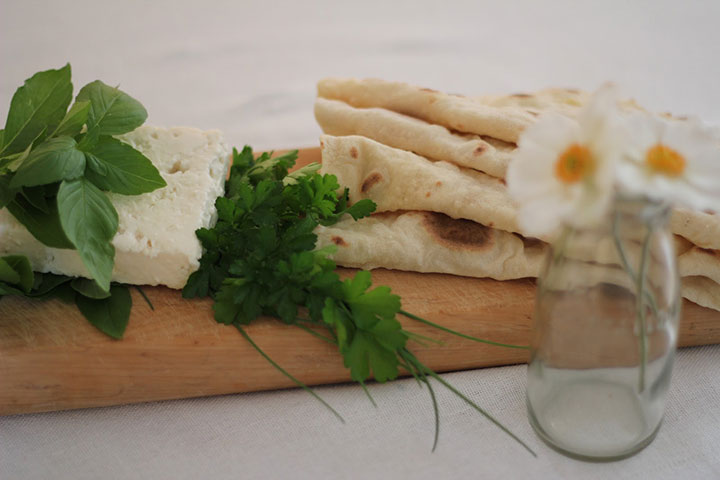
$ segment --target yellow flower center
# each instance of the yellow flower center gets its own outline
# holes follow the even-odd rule
[[[686,165],[686,159],[679,153],[671,148],[661,144],[657,144],[649,149],[646,154],[646,162],[649,167],[656,172],[672,177],[679,176],[684,172]]]
[[[595,163],[592,155],[587,147],[577,144],[571,144],[558,158],[555,165],[555,174],[563,183],[575,183],[586,177],[594,171]]]

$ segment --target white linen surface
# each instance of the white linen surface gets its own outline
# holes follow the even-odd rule
[[[0,124],[16,87],[34,72],[72,62],[75,88],[97,78],[117,85],[142,101],[150,113],[149,124],[221,128],[232,145],[252,144],[257,149],[315,145],[320,131],[311,115],[316,80],[327,75],[387,78],[465,94],[520,92],[550,86],[571,86],[592,90],[606,80],[614,80],[650,109],[693,115],[720,124],[720,28],[720,3],[712,1],[556,1],[454,2],[365,0],[361,2],[225,1],[3,1],[0,6]],[[528,425],[524,403],[525,366],[497,368],[444,375],[447,379],[516,432],[540,453],[536,460],[485,419],[448,392],[438,388],[442,422],[439,449],[431,454],[433,419],[428,394],[408,380],[369,387],[379,406],[373,409],[359,387],[345,385],[317,390],[347,418],[344,426],[305,392],[292,390],[0,418],[0,479],[354,478],[668,478],[720,478],[720,346],[685,349],[679,353],[663,426],[656,440],[635,458],[608,464],[587,464],[563,457],[542,444]]]

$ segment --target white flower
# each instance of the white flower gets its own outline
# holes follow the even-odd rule
[[[720,211],[720,143],[707,128],[694,121],[665,120],[645,115],[637,114],[627,119],[624,125],[623,155],[618,165],[618,182],[622,191],[630,194],[646,196],[654,200],[683,205],[700,210],[706,209]]]
[[[525,234],[540,236],[552,234],[562,224],[580,226],[594,223],[608,211],[614,192],[614,166],[619,150],[613,135],[615,120],[619,114],[614,88],[607,86],[600,88],[576,120],[554,113],[543,115],[521,135],[516,151],[508,169],[507,180],[509,192],[519,205],[518,223]]]

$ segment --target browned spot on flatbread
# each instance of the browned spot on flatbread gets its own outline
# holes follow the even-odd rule
[[[325,145],[324,141],[322,139],[320,142],[320,148],[323,149],[324,149]]]
[[[540,247],[544,245],[546,243],[534,237],[524,237],[517,234],[512,234],[520,238],[523,242],[525,248],[531,248]]]
[[[431,212],[424,212],[422,224],[426,231],[439,243],[449,248],[460,249],[485,250],[491,248],[493,243],[493,235],[492,230],[478,223],[464,219],[454,219],[443,214]]]
[[[530,109],[526,110],[527,113],[534,117],[538,117],[540,114],[540,113],[534,110],[528,110]]]
[[[531,94],[523,93],[517,93],[511,95],[512,97],[521,98],[531,98],[532,96]]]
[[[361,192],[366,193],[376,184],[380,182],[383,178],[381,174],[377,172],[373,172],[364,180],[361,186]]]
[[[473,152],[474,155],[482,155],[487,149],[487,145],[485,144],[481,144],[477,146]]]
[[[332,242],[336,245],[345,247],[349,245],[348,244],[342,237],[338,236],[332,236],[331,239]]]
[[[357,159],[358,157],[358,149],[354,146],[352,146],[350,150],[350,155],[352,158]]]
[[[438,187],[441,187],[442,186],[442,182],[441,181],[437,181],[435,185]]]
[[[439,93],[438,91],[433,89],[427,88],[420,88],[420,91],[432,93]]]
[[[707,255],[720,257],[720,250],[711,249],[699,247],[695,247],[698,251]]]
[[[428,193],[427,191],[425,195],[427,199],[428,198],[431,196],[431,192],[428,191]]]

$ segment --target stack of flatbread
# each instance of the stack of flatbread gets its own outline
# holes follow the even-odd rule
[[[543,112],[554,111],[574,117],[589,97],[587,93],[566,89],[549,89],[534,93],[503,96],[463,97],[395,82],[329,78],[319,81],[314,115],[325,133],[321,138],[323,172],[337,175],[340,184],[349,187],[350,202],[370,197],[377,205],[377,214],[356,222],[348,218],[331,227],[318,227],[319,246],[334,244],[339,246],[334,258],[339,265],[369,269],[380,267],[421,272],[437,272],[502,280],[538,276],[547,247],[547,238],[537,239],[526,236],[517,223],[517,210],[507,191],[504,179],[511,156],[522,131]],[[671,229],[676,236],[684,297],[703,306],[720,310],[720,214],[677,209],[672,214]],[[629,102],[628,108],[640,108]]]

